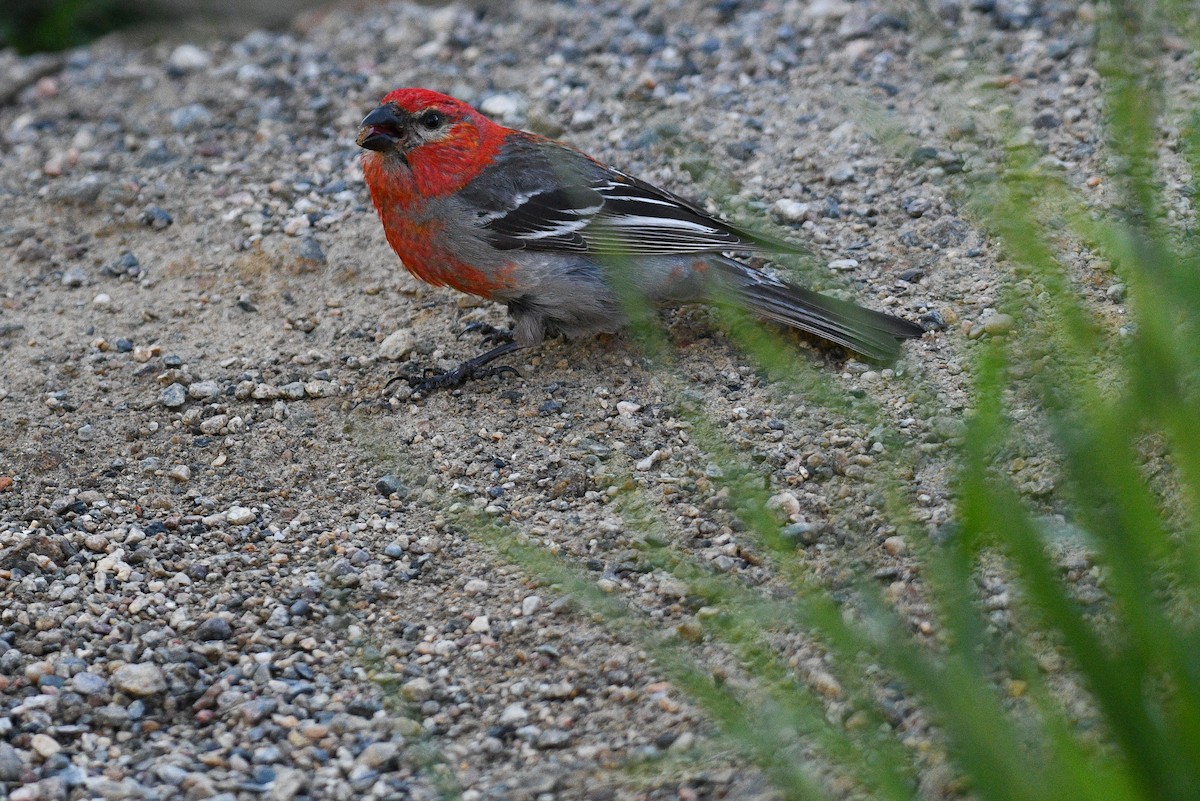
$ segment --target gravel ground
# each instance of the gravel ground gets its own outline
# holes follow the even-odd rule
[[[1049,2],[941,2],[932,18],[876,2],[515,3],[509,11],[394,4],[308,14],[288,32],[135,48],[114,38],[54,59],[0,55],[0,420],[0,791],[13,799],[433,799],[445,774],[471,799],[771,798],[764,780],[713,736],[713,729],[638,648],[448,523],[456,512],[479,510],[580,563],[605,590],[623,596],[668,630],[695,620],[682,586],[644,562],[639,528],[621,514],[622,488],[639,488],[670,541],[702,563],[756,585],[776,581],[731,511],[712,457],[693,443],[673,391],[629,337],[549,344],[516,360],[520,373],[421,399],[386,383],[397,374],[452,365],[483,347],[467,324],[505,322],[502,310],[415,282],[388,249],[359,177],[356,124],[391,87],[422,84],[466,98],[507,123],[560,137],[629,172],[718,206],[811,245],[816,258],[810,281],[931,326],[894,371],[792,340],[847,398],[869,397],[917,461],[903,487],[931,532],[948,522],[947,463],[968,399],[964,365],[977,338],[1002,335],[1018,321],[996,310],[1005,273],[984,236],[955,206],[960,171],[987,163],[985,123],[1011,109],[1021,129],[1084,192],[1102,193],[1089,7]],[[703,309],[667,316],[677,375],[735,450],[758,467],[798,541],[796,560],[836,591],[863,570],[876,575],[917,630],[937,634],[920,594],[910,546],[887,518],[869,478],[886,436],[770,386]],[[780,644],[838,721],[848,712],[820,650],[807,643]],[[1077,254],[1080,287],[1119,324],[1124,292],[1109,271]],[[932,736],[915,704],[896,699],[894,727],[916,750]],[[1054,485],[1043,459],[1029,452],[1013,470],[1032,497]],[[929,799],[953,795],[951,775],[931,757],[923,787]],[[1003,626],[1009,595],[1002,577],[982,582],[995,623]],[[931,386],[935,405],[918,404],[896,369]],[[871,136],[872,108],[904,137]],[[698,643],[698,657],[728,661],[712,643]]]

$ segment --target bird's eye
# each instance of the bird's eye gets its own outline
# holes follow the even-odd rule
[[[435,130],[441,126],[443,121],[442,115],[435,111],[428,111],[420,117],[420,122],[427,130]]]

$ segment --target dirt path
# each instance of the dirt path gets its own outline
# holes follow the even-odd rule
[[[1014,320],[996,315],[1000,274],[985,240],[948,200],[960,170],[987,160],[969,120],[992,112],[945,101],[979,69],[1036,140],[1081,185],[1096,171],[1095,88],[1084,17],[1001,3],[983,12],[942,3],[948,25],[868,3],[804,3],[518,4],[510,11],[394,5],[311,16],[292,33],[136,49],[111,40],[74,53],[0,109],[0,786],[14,799],[367,799],[436,797],[437,759],[470,799],[768,797],[763,779],[732,754],[640,649],[484,548],[446,516],[475,509],[570,557],[664,628],[689,632],[696,610],[677,582],[645,562],[645,534],[627,510],[635,497],[676,548],[753,585],[776,580],[733,514],[713,455],[694,444],[673,381],[763,478],[797,542],[796,559],[836,590],[858,571],[876,574],[917,626],[924,620],[908,549],[869,480],[887,438],[880,429],[771,387],[703,309],[667,318],[677,361],[672,381],[648,364],[631,338],[551,344],[514,362],[521,374],[418,400],[381,393],[394,374],[453,364],[480,348],[467,323],[504,323],[503,311],[412,281],[386,246],[361,181],[353,139],[358,120],[393,86],[424,85],[460,96],[510,124],[556,135],[634,174],[792,236],[815,250],[814,285],[845,288],[872,307],[948,325],[909,347],[900,369],[932,389],[938,409],[915,404],[906,379],[793,341],[802,358],[830,375],[838,391],[879,405],[887,428],[919,456],[903,487],[931,532],[947,521],[946,458],[968,400],[963,369],[973,337],[1001,334]],[[797,642],[780,645],[837,719],[848,713],[817,649]],[[915,743],[926,735],[917,709],[898,698],[895,726]],[[1096,272],[1089,285],[1099,304],[1120,303],[1111,276]],[[872,108],[909,140],[872,138]],[[948,774],[930,765],[927,796],[940,797]],[[696,653],[723,665],[720,649],[701,642]],[[675,758],[699,747],[701,763]]]

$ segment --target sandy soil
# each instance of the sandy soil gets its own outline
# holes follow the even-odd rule
[[[644,525],[699,563],[758,587],[780,582],[733,511],[719,458],[698,445],[684,406],[696,406],[769,491],[802,568],[840,594],[856,574],[875,575],[916,629],[932,625],[920,595],[910,545],[949,522],[948,461],[968,400],[965,368],[973,342],[1020,323],[998,311],[1005,272],[983,234],[957,207],[963,172],[990,162],[986,121],[1007,116],[1085,191],[1100,162],[1087,8],[943,3],[938,16],[871,3],[517,4],[511,9],[391,5],[308,14],[288,33],[140,47],[112,39],[47,63],[0,56],[14,86],[0,114],[0,783],[16,798],[432,798],[444,773],[470,798],[769,798],[765,781],[729,748],[638,645],[494,554],[461,521],[477,512],[562,555],[664,630],[695,636],[696,609],[679,582],[648,563]],[[460,96],[510,124],[552,134],[628,171],[812,247],[804,280],[931,326],[893,370],[787,337],[799,360],[827,376],[845,407],[775,387],[704,309],[665,315],[672,365],[652,364],[632,337],[549,343],[512,361],[520,373],[417,399],[393,376],[452,365],[483,347],[468,323],[505,324],[503,310],[412,280],[386,245],[358,173],[355,126],[389,88],[421,84]],[[851,713],[815,644],[785,641],[779,647],[838,722]],[[913,467],[899,477],[918,524],[899,534],[873,479],[899,447]],[[1111,274],[1080,259],[1082,290],[1119,319],[1122,293]],[[916,750],[930,735],[919,708],[897,695],[894,727]],[[951,796],[952,776],[930,758],[923,795]],[[722,670],[731,659],[700,633],[695,656]],[[1020,477],[1036,495],[1042,462],[1028,453]]]

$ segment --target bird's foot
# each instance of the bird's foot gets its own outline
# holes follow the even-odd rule
[[[510,373],[519,377],[520,373],[516,369],[508,365],[485,367],[473,365],[468,361],[453,369],[441,373],[428,370],[421,376],[405,376],[414,392],[426,395],[433,391],[459,387],[470,381]]]
[[[499,328],[489,323],[483,322],[471,322],[463,328],[461,333],[478,332],[483,340],[488,343],[497,345],[511,343],[514,339],[513,331]]]
[[[488,367],[496,359],[521,349],[523,346],[513,341],[509,341],[473,358],[463,362],[453,369],[441,373],[428,369],[421,375],[398,375],[388,382],[384,389],[385,394],[392,384],[399,380],[406,380],[414,392],[424,395],[436,390],[453,388],[461,386],[469,381],[509,373],[521,375],[516,369],[507,365]]]

